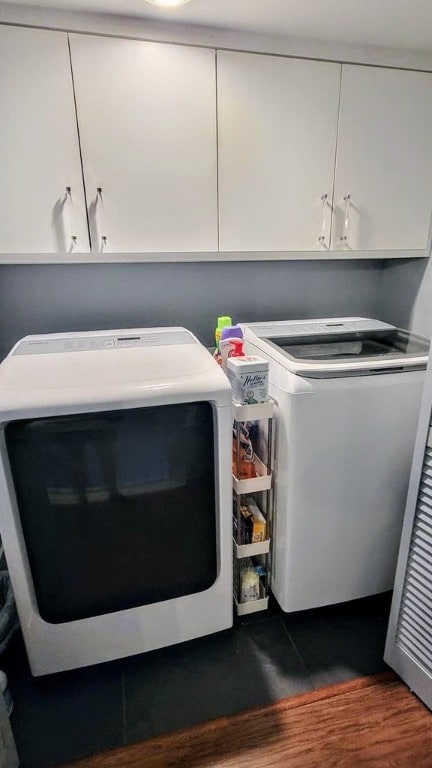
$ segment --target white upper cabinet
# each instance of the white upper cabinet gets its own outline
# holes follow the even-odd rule
[[[5,253],[62,253],[89,250],[88,234],[68,46],[66,33],[0,26],[0,165],[2,181],[0,185],[0,252]]]
[[[334,252],[381,252],[391,256],[397,251],[423,251],[427,244],[432,204],[432,73],[296,59],[279,56],[238,52],[91,35],[71,34],[53,31],[0,25],[0,253],[13,260],[13,254],[62,254],[89,253],[90,247],[94,254],[118,254],[230,252],[316,252],[316,257]]]
[[[432,74],[361,66],[343,65],[342,76],[334,201],[334,221],[332,231],[332,249],[374,250],[387,249],[422,249],[426,248],[432,201]]]
[[[216,96],[215,52],[204,49],[120,39],[71,35],[70,40],[84,173],[93,250],[115,252],[214,251],[218,248],[217,225]]]
[[[290,59],[272,56],[221,51],[217,53],[218,75],[219,197],[220,249],[224,251],[252,251],[325,250],[329,248],[341,68],[339,64]]]

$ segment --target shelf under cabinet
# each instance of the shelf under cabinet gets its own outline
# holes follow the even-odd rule
[[[104,263],[138,263],[159,262],[163,263],[188,262],[230,262],[237,261],[254,262],[287,261],[324,261],[410,259],[428,258],[426,250],[418,249],[416,250],[354,251],[322,252],[311,251],[303,252],[281,252],[277,251],[261,252],[189,252],[185,253],[173,252],[150,252],[82,253],[0,253],[0,264],[21,264],[26,265],[49,264]]]

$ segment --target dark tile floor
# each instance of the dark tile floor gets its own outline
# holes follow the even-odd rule
[[[386,668],[382,658],[390,603],[390,593],[341,605],[293,614],[283,614],[273,602],[267,614],[256,614],[237,621],[234,628],[219,634],[135,657],[80,670],[38,678],[31,678],[21,636],[17,634],[0,661],[0,666],[8,674],[14,705],[11,720],[23,768],[46,768],[101,751],[127,744],[223,715],[261,705],[336,682],[381,671]]]

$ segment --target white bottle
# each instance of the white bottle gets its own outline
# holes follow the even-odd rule
[[[220,341],[221,366],[226,374],[228,360],[238,358],[243,356],[243,339],[235,337],[228,337]]]
[[[254,601],[259,599],[259,576],[256,570],[252,567],[248,567],[241,572],[241,583],[240,587],[241,591],[240,598],[240,602],[243,603]]]

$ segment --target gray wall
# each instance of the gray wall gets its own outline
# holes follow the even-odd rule
[[[382,319],[400,327],[408,328],[415,332],[428,337],[432,336],[432,262],[425,259],[397,261],[387,262],[382,270],[380,292],[380,310]]]
[[[421,272],[421,282],[414,302],[411,320],[411,325],[412,329],[428,336],[432,336],[432,263],[430,260],[427,264],[425,263]]]
[[[236,321],[348,315],[382,316],[381,285],[382,261],[310,262],[281,262],[203,263],[97,265],[0,266],[0,359],[4,357],[14,343],[25,334],[146,326],[183,325],[193,331],[205,345],[211,345],[217,315],[231,314]]]

